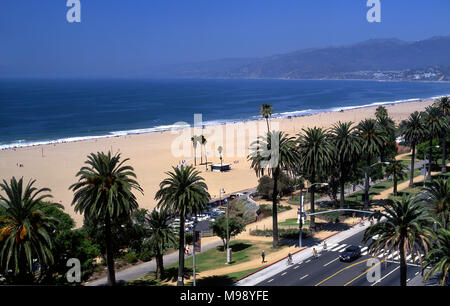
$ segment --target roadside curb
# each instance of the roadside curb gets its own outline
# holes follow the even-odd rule
[[[256,273],[273,265],[287,258],[289,256],[286,256],[276,261],[258,269],[234,281],[233,283],[236,283]],[[331,234],[330,235],[319,240],[319,241],[323,241],[340,233],[345,232],[343,231],[338,231],[338,232]],[[309,247],[303,247],[299,250],[295,251],[292,255],[296,254],[308,248]],[[353,228],[357,226],[362,222],[365,220],[362,220],[352,226],[351,228]]]

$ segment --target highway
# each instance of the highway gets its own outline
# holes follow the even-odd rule
[[[398,254],[389,254],[385,256],[385,260],[380,256],[378,265],[373,266],[367,264],[372,257],[367,254],[367,245],[362,245],[362,240],[364,231],[362,231],[336,244],[327,246],[327,251],[320,252],[318,258],[311,257],[301,262],[294,262],[288,266],[286,260],[286,269],[256,284],[258,286],[400,286],[400,267]],[[359,245],[362,249],[362,256],[351,262],[340,262],[339,255],[350,245]],[[420,268],[418,264],[418,258],[415,263],[409,257],[407,269],[407,281],[411,280],[420,273]],[[375,271],[378,267],[380,271],[378,279],[369,281],[366,274],[374,276]]]

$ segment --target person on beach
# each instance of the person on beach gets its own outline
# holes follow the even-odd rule
[[[265,261],[265,251],[263,250],[261,254],[262,259],[262,263],[266,262]]]

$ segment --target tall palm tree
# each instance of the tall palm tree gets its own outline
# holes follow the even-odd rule
[[[405,170],[407,170],[407,167],[403,165],[404,164],[400,161],[396,160],[391,160],[387,166],[386,167],[386,175],[388,176],[392,176],[393,180],[393,189],[394,197],[398,195],[397,185],[398,187],[398,181],[404,179],[406,175]]]
[[[443,115],[447,121],[447,123],[449,122],[450,118],[450,98],[446,96],[445,97],[441,97],[437,102],[437,106],[441,109]],[[443,133],[445,134],[442,137],[442,172],[445,173],[447,172],[446,161],[447,160],[446,143],[447,133]]]
[[[396,138],[396,128],[395,123],[388,115],[387,110],[381,114],[377,115],[377,119],[376,120],[379,127],[382,131],[385,137],[385,139],[380,150],[380,161],[384,162],[389,159],[393,159],[397,153]]]
[[[195,135],[191,137],[191,140],[193,144],[194,152],[194,166],[196,166],[196,153],[197,145],[199,141],[199,137]]]
[[[272,105],[268,104],[263,104],[260,108],[260,115],[264,117],[266,120],[268,133],[270,132],[269,121],[269,117],[273,114],[273,110]]]
[[[176,236],[172,229],[169,225],[170,224],[171,216],[166,210],[161,210],[159,213],[157,210],[153,210],[145,219],[150,229],[150,234],[148,238],[149,244],[155,253],[157,269],[156,267],[156,274],[158,279],[164,279],[164,269],[163,256],[165,249],[165,244],[170,243],[176,243]]]
[[[247,160],[251,160],[251,166],[255,171],[258,177],[262,176],[266,170],[272,177],[274,182],[272,196],[272,209],[273,231],[273,247],[278,248],[278,229],[277,214],[278,192],[278,182],[282,171],[288,171],[294,169],[299,159],[299,155],[296,149],[295,138],[293,137],[288,137],[285,133],[278,131],[267,132],[266,136],[260,136],[257,141],[253,142],[250,147],[250,153]]]
[[[221,146],[219,146],[218,149],[217,149],[220,156],[221,165],[222,167],[223,158],[222,157],[223,147]]]
[[[414,173],[416,150],[416,145],[425,139],[426,131],[424,123],[422,116],[419,112],[415,111],[415,112],[411,114],[407,120],[403,120],[399,127],[400,131],[404,138],[409,144],[412,150],[412,154],[410,172],[410,178],[409,187],[414,187],[413,178],[414,180]]]
[[[442,137],[446,135],[446,131],[448,131],[448,124],[447,120],[444,116],[440,108],[435,106],[428,106],[425,111],[423,115],[424,120],[426,129],[428,131],[427,135],[429,140],[429,160],[430,158],[428,173],[428,179],[431,179],[431,172],[432,150],[433,146],[431,141],[435,138]]]
[[[0,206],[4,211],[4,216],[0,218],[0,265],[3,274],[7,274],[8,270],[12,269],[15,281],[20,284],[32,283],[34,279],[33,270],[33,260],[37,259],[37,261],[42,267],[54,261],[51,251],[53,238],[51,234],[55,228],[57,220],[47,216],[39,209],[39,205],[46,199],[52,196],[46,193],[51,191],[47,188],[38,189],[33,186],[36,180],[30,180],[28,184],[24,186],[22,177],[18,182],[14,176],[9,183],[4,180],[0,184],[0,188],[6,195],[0,194]]]
[[[327,171],[327,167],[331,164],[333,149],[328,135],[324,129],[315,127],[313,128],[303,129],[303,134],[298,134],[297,142],[300,155],[300,167],[304,175],[310,182],[311,186],[310,209],[313,214],[315,211],[315,205],[314,200],[315,192],[315,188],[314,184],[318,182],[317,179]],[[315,229],[315,217],[311,215],[310,226],[311,229]]]
[[[158,201],[157,207],[168,211],[173,214],[177,214],[180,219],[179,238],[179,256],[178,277],[177,286],[184,286],[184,242],[185,220],[188,215],[196,215],[205,210],[210,199],[210,195],[207,190],[207,186],[204,182],[203,178],[198,175],[201,173],[191,166],[181,166],[179,167],[172,167],[172,171],[166,173],[168,177],[159,184],[159,189],[154,198]]]
[[[83,214],[87,218],[103,225],[105,230],[106,258],[108,270],[108,284],[111,286],[115,285],[115,278],[112,237],[111,228],[112,223],[129,218],[132,212],[138,208],[138,204],[135,196],[131,191],[135,190],[143,193],[142,189],[137,182],[133,167],[125,165],[129,158],[121,160],[121,154],[117,153],[113,157],[111,153],[97,152],[96,154],[92,153],[88,156],[85,162],[86,166],[83,166],[76,175],[80,179],[68,188],[74,192],[74,197],[72,203],[75,207],[75,211]]]
[[[448,279],[450,275],[450,231],[444,228],[440,228],[433,236],[434,243],[431,249],[424,258],[422,266],[422,272],[429,267],[431,268],[425,273],[424,280],[427,281],[432,275],[438,274],[438,279],[442,287]]]
[[[419,247],[426,253],[430,244],[431,230],[429,227],[431,220],[425,209],[418,200],[409,196],[405,196],[400,200],[394,200],[392,204],[385,204],[381,206],[385,209],[374,214],[373,217],[383,222],[378,222],[366,229],[364,233],[363,242],[366,243],[374,236],[379,236],[375,241],[373,238],[368,248],[370,254],[375,256],[381,253],[384,254],[396,252],[400,254],[400,286],[406,286],[406,282],[407,268],[406,259],[408,252],[414,261],[417,255],[422,263]]]
[[[205,149],[205,154],[206,164],[207,166],[207,156],[206,147],[205,147],[207,142],[206,137],[205,139],[204,135],[201,135],[199,140],[202,147],[203,148]],[[202,160],[201,163],[203,164]]]
[[[432,182],[431,185],[424,187],[424,201],[431,206],[432,213],[443,227],[447,229],[450,222],[450,179],[445,180],[440,178],[440,180]]]
[[[362,153],[365,158],[365,190],[364,209],[367,209],[369,204],[369,170],[370,164],[374,158],[378,158],[380,155],[380,151],[386,141],[384,133],[379,126],[376,120],[372,119],[366,119],[361,121],[356,128],[357,132],[356,131],[360,144]]]
[[[340,199],[340,208],[343,209],[345,204],[344,187],[349,177],[352,166],[357,159],[360,152],[360,146],[355,132],[355,128],[352,126],[353,122],[345,122],[343,123],[339,121],[338,123],[333,125],[330,131],[330,138],[333,145],[334,153],[334,158],[339,168]]]

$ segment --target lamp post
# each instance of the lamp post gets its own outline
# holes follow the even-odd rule
[[[369,181],[369,175],[368,173],[369,169],[379,164],[383,164],[387,165],[391,164],[388,162],[378,162],[366,167],[365,168],[365,200],[364,198],[365,203],[364,204],[365,208],[367,208],[369,203],[369,190],[370,186]]]
[[[226,245],[227,261],[226,263],[229,264],[231,263],[231,250],[229,247],[229,239],[230,241],[229,232],[229,201],[227,199],[227,203],[226,222],[226,230],[227,228],[226,237],[227,237],[226,241]],[[225,194],[225,190],[222,188],[220,192],[221,196],[223,194]]]
[[[303,247],[302,246],[302,235],[303,221],[303,217],[304,213],[303,210],[304,206],[303,195],[303,187],[301,187],[300,190],[299,208],[298,212],[299,216],[299,248]],[[308,189],[315,185],[322,185],[326,186],[329,184],[327,183],[315,183],[307,187],[305,187],[306,189],[306,195],[307,197]]]

